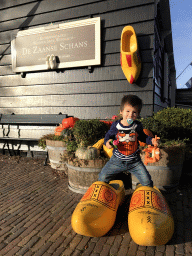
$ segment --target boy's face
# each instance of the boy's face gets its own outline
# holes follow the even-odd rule
[[[120,111],[121,116],[122,114],[123,120],[123,121],[127,121],[126,120],[131,118],[132,119],[134,120],[132,121],[136,120],[139,114],[138,112],[138,108],[136,107],[134,107],[128,104],[125,104],[124,107],[123,111]]]

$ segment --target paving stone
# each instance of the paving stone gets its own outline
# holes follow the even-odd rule
[[[123,237],[121,245],[123,247],[128,247],[131,240],[132,240],[129,232],[128,232],[124,235],[123,236]]]
[[[185,252],[187,253],[191,253],[192,255],[192,242],[186,242],[185,245]]]
[[[130,243],[130,247],[128,251],[128,255],[132,256],[136,255],[138,247],[138,245],[132,240]]]
[[[50,222],[49,224],[48,222],[48,226],[47,224],[44,229],[40,231],[39,236],[43,237],[43,236],[47,234],[48,231],[49,233],[50,229],[56,224],[54,222]]]
[[[168,256],[174,256],[174,253],[175,249],[174,245],[166,245],[165,255]]]
[[[33,245],[37,243],[37,242],[40,238],[37,236],[33,236],[27,244],[25,245],[24,246],[21,250],[17,252],[17,255],[25,255],[26,251],[27,253],[29,249],[33,248]]]
[[[66,228],[65,226],[61,226],[49,239],[51,242],[55,242],[57,238],[61,235]]]
[[[76,248],[79,250],[84,250],[85,247],[88,242],[89,242],[90,238],[91,237],[86,237],[84,235],[81,241],[77,246]]]
[[[122,236],[118,235],[115,237],[114,243],[111,247],[110,252],[110,254],[114,255],[118,255],[117,254],[119,250],[120,245],[122,240]]]
[[[66,237],[61,236],[59,237],[58,237],[56,241],[52,244],[48,250],[48,253],[53,254],[57,249],[63,242],[65,238]]]
[[[75,249],[79,243],[80,243],[83,238],[82,235],[77,235],[79,234],[75,235],[75,236],[70,243],[70,248]]]
[[[23,247],[26,243],[28,243],[30,239],[38,233],[38,231],[34,230],[32,231],[28,234],[28,235],[24,237],[18,245]]]
[[[74,250],[74,248],[73,248],[70,247],[66,248],[64,252],[61,254],[64,256],[68,256],[72,255],[72,254]]]
[[[28,251],[22,255],[26,256],[30,256],[33,255],[33,251],[32,253],[30,250]],[[17,252],[16,255],[18,255]]]
[[[6,227],[1,230],[0,231],[0,237],[4,235],[6,233],[11,230],[11,227],[7,226],[9,227]]]
[[[63,231],[62,236],[63,236],[67,237],[69,233],[73,232],[72,231],[72,229],[71,224],[63,223]]]
[[[25,220],[25,216],[24,215],[22,216],[19,215],[15,221],[10,224],[10,226],[15,227],[21,222],[24,220]]]
[[[47,226],[47,224],[51,222],[52,220],[52,218],[46,218],[41,224],[36,227],[36,230],[40,230],[39,231],[43,230],[43,228]]]
[[[20,242],[21,238],[17,238],[14,240],[10,242],[12,243],[10,243],[0,251],[0,255],[3,255],[7,253],[12,249]]]
[[[73,237],[76,235],[74,234],[69,234],[64,241],[61,246],[66,248],[67,247],[68,247],[70,243],[73,239]]]
[[[6,248],[7,244],[3,242],[1,242],[0,245],[0,250],[2,250],[5,246]]]
[[[144,246],[140,246],[139,244],[138,249],[138,250],[142,251],[146,251],[146,248],[148,247]]]
[[[97,243],[96,244],[94,250],[95,253],[100,253],[102,250],[105,243],[106,243],[107,237],[101,237]]]
[[[129,247],[121,246],[117,255],[118,256],[126,256],[128,251]]]
[[[89,256],[93,251],[96,245],[96,243],[92,242],[91,242],[87,245],[89,246],[85,246],[84,249],[83,253],[81,252],[81,255],[84,256]],[[80,250],[78,250],[79,251],[80,253]]]
[[[47,212],[40,217],[36,220],[36,223],[40,224],[48,218],[51,214],[48,210]]]
[[[75,250],[72,255],[73,256],[84,256],[81,251],[77,250]]]
[[[152,246],[148,246],[146,249],[146,256],[154,256],[155,255],[155,251],[156,247]]]
[[[155,251],[155,256],[164,256],[164,253],[157,251],[156,253]]]
[[[46,252],[41,256],[50,256],[52,255]]]
[[[52,226],[54,227],[50,229],[49,232],[49,233],[53,234],[64,224],[65,220],[61,218],[62,219],[58,219],[54,226]],[[55,223],[55,220],[54,221]]]
[[[65,248],[61,247],[60,247],[51,255],[56,256],[58,256],[62,255],[62,254],[65,250]]]
[[[184,244],[177,244],[176,247],[176,253],[179,254],[184,255],[185,251],[184,250]]]
[[[178,192],[171,194],[165,196],[169,204],[175,220],[175,231],[172,239],[167,245],[152,247],[139,246],[133,242],[130,236],[127,225],[127,209],[125,214],[125,209],[118,212],[116,223],[109,233],[102,237],[95,238],[82,236],[77,234],[72,230],[71,223],[71,214],[82,196],[69,190],[67,186],[67,178],[62,180],[58,178],[54,179],[51,167],[38,165],[38,169],[34,169],[32,164],[25,163],[24,168],[18,167],[15,163],[6,170],[6,163],[2,169],[0,160],[0,166],[1,170],[0,177],[0,187],[3,181],[3,185],[2,194],[0,200],[0,256],[24,255],[25,256],[37,255],[48,256],[63,256],[67,255],[74,256],[107,256],[111,255],[118,256],[175,256],[192,255],[192,191],[192,183],[189,182],[180,186]],[[14,175],[11,174],[13,169]]]
[[[34,252],[38,251],[47,241],[50,237],[51,236],[48,232],[45,236],[41,237],[38,241],[33,247],[32,249],[31,247],[31,251]]]
[[[21,235],[21,237],[24,237],[28,235],[29,233],[30,235],[30,231],[31,232],[36,228],[38,224],[36,223],[32,223],[32,225],[31,225],[27,228],[26,229]]]
[[[137,252],[136,256],[145,256],[145,252],[141,251],[137,251]]]
[[[26,230],[27,229],[23,227],[21,228],[14,233],[10,235],[7,239],[3,240],[6,242],[4,243],[9,243],[16,238]]]
[[[40,256],[44,254],[52,244],[52,242],[48,241],[43,245],[42,245],[40,249],[33,255],[35,256]]]
[[[20,249],[20,247],[16,246],[14,248],[4,255],[7,256],[12,256],[16,254]]]
[[[112,245],[114,243],[115,237],[116,236],[109,236],[106,242],[106,244]]]
[[[156,251],[162,252],[163,253],[164,252],[166,248],[165,245],[159,245],[161,246],[156,246]]]
[[[10,226],[16,219],[17,221],[18,216],[15,216],[9,219],[9,220],[4,222],[4,223],[1,224],[1,228],[5,228],[6,226]]]

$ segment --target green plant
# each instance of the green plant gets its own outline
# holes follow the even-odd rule
[[[169,143],[169,145],[172,140],[172,144],[174,144],[174,140],[177,144],[179,142],[178,141],[187,143],[192,140],[192,111],[189,109],[184,109],[171,107],[170,109],[169,107],[155,113],[152,117],[143,118],[140,120],[142,123],[144,128],[147,129],[151,130],[152,132],[160,137],[162,143]]]
[[[73,129],[73,133],[76,141],[78,145],[78,147],[85,147],[90,146],[97,142],[99,140],[103,138],[108,130],[109,130],[109,125],[105,123],[98,120],[90,119],[92,120],[80,120],[76,122]]]
[[[47,148],[46,147],[46,140],[63,141],[67,146],[67,151],[72,152],[74,152],[77,148],[77,144],[74,137],[73,133],[73,129],[71,128],[67,128],[69,129],[64,129],[61,133],[61,135],[49,134],[47,134],[41,137],[37,145],[43,149]]]
[[[66,138],[63,137],[65,136],[60,136],[52,134],[48,134],[43,136],[39,139],[38,146],[41,147],[43,149],[47,148],[46,147],[46,140],[48,140],[61,141],[66,142]]]
[[[67,151],[70,152],[75,152],[77,150],[78,146],[76,141],[74,140],[69,140],[65,143],[67,143]]]

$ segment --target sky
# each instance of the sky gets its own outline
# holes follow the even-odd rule
[[[177,88],[183,88],[187,89],[186,83],[192,76],[192,66],[188,64],[192,63],[192,5],[192,0],[169,0],[170,6],[171,16],[172,32],[173,44],[174,56],[176,72],[176,77],[180,76],[176,81],[177,84]],[[185,67],[187,69],[184,71]]]

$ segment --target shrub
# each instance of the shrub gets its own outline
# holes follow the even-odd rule
[[[184,109],[171,107],[170,109],[169,107],[155,113],[152,117],[142,118],[141,121],[142,123],[144,128],[151,130],[154,134],[156,134],[160,137],[162,142],[174,140],[187,140],[191,141],[192,139],[192,111],[189,109]]]
[[[80,120],[76,122],[73,129],[73,133],[75,138],[78,145],[78,146],[83,147],[89,146],[95,144],[99,139],[104,138],[104,137],[106,133],[109,129],[109,125],[105,123],[98,120],[90,119],[92,120]]]

